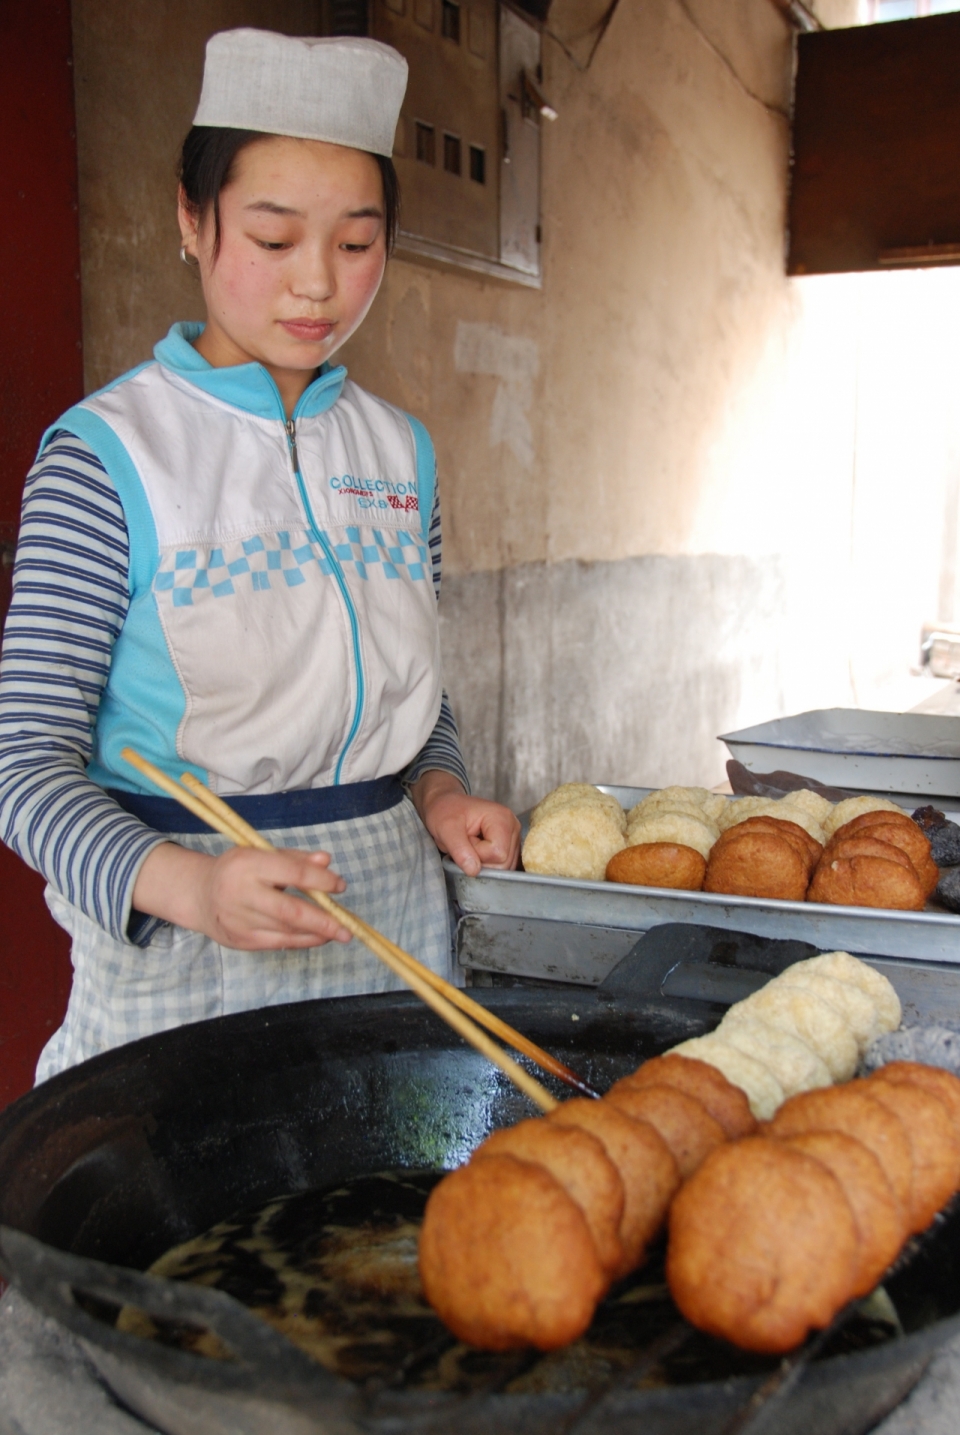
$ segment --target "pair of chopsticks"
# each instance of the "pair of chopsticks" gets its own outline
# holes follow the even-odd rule
[[[324,892],[311,889],[304,894],[356,937],[458,1034],[497,1067],[545,1113],[555,1108],[559,1102],[536,1080],[485,1034],[484,1028],[535,1062],[540,1068],[589,1097],[599,1095],[572,1070],[438,975]],[[184,773],[179,783],[128,746],[121,754],[125,761],[213,829],[240,846],[269,851],[275,850],[270,842],[192,774]]]

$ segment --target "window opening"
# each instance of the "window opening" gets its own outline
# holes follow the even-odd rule
[[[459,176],[461,172],[461,142],[459,137],[444,132],[443,141],[443,166],[446,171]]]
[[[889,22],[955,12],[960,10],[960,0],[861,0],[861,20],[868,24]]]
[[[451,0],[441,0],[441,30],[443,37],[459,44],[460,40],[460,5]]]
[[[485,151],[482,147],[471,145],[469,151],[469,171],[471,180],[482,185],[486,183]]]
[[[415,124],[416,140],[416,160],[434,167],[436,161],[435,130],[433,126],[416,120]]]

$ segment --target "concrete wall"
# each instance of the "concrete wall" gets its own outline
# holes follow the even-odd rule
[[[541,293],[394,260],[368,322],[343,353],[355,379],[423,418],[436,438],[445,529],[443,623],[446,675],[478,790],[522,805],[560,780],[718,781],[724,768],[717,732],[811,705],[878,701],[905,690],[920,622],[954,600],[958,507],[951,423],[928,423],[933,397],[960,376],[945,338],[931,385],[930,335],[948,331],[960,297],[950,273],[788,281],[783,272],[791,53],[789,28],[771,0],[622,0],[589,69],[581,69],[549,35],[544,40],[544,88],[561,117],[544,131],[544,287]],[[171,319],[198,313],[198,292],[176,259],[172,167],[198,85],[203,35],[223,24],[254,23],[309,30],[313,7],[305,3],[75,0],[87,373],[92,386],[144,356]],[[904,343],[919,361],[906,407],[900,353]],[[853,19],[855,0],[830,0],[832,24]],[[953,516],[953,540],[943,539],[945,504]],[[893,301],[900,328],[885,321]]]

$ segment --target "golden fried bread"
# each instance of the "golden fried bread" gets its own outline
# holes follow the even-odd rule
[[[901,1120],[875,1098],[868,1081],[858,1080],[828,1089],[804,1093],[790,1099],[775,1114],[769,1128],[771,1136],[786,1137],[817,1130],[836,1130],[860,1140],[876,1156],[892,1188],[901,1216],[903,1238],[908,1234],[912,1179],[912,1157],[909,1142]]]
[[[839,1182],[850,1205],[858,1235],[857,1269],[852,1292],[853,1296],[863,1296],[870,1292],[898,1254],[902,1240],[902,1215],[885,1174],[875,1156],[862,1142],[838,1131],[814,1131],[785,1138],[787,1144],[827,1166]]]
[[[808,901],[825,904],[906,910],[922,910],[927,899],[924,887],[912,867],[906,868],[890,856],[865,856],[837,857],[825,852],[812,879],[807,896]]]
[[[811,871],[823,851],[823,845],[817,841],[800,825],[784,817],[775,817],[767,815],[759,815],[747,819],[724,832],[718,841],[718,846],[747,831],[770,831],[788,840],[805,858]]]
[[[887,1064],[873,1074],[871,1081],[884,1080],[900,1084],[904,1083],[917,1085],[937,1096],[948,1109],[955,1131],[960,1135],[960,1079],[945,1069],[916,1062],[896,1061]]]
[[[866,831],[845,836],[838,835],[828,844],[824,854],[824,861],[830,861],[836,858],[849,859],[856,857],[874,857],[888,861],[893,861],[910,871],[917,872],[914,864],[903,848],[885,841],[880,837],[874,835],[876,829],[867,829]]]
[[[598,1139],[620,1174],[624,1190],[624,1205],[619,1229],[622,1257],[621,1266],[612,1273],[617,1280],[637,1267],[643,1259],[646,1246],[663,1224],[669,1204],[681,1181],[676,1161],[660,1134],[648,1122],[635,1120],[609,1102],[576,1098],[561,1103],[546,1119],[552,1124],[580,1128]]]
[[[665,842],[653,842],[633,845],[614,855],[607,864],[606,881],[635,885],[699,891],[702,887],[707,864],[700,852],[684,845]]]
[[[937,1095],[917,1085],[870,1079],[870,1095],[901,1120],[909,1142],[912,1160],[912,1179],[909,1212],[911,1231],[915,1233],[925,1230],[935,1215],[960,1186],[960,1142],[946,1105]]]
[[[419,1240],[419,1267],[424,1293],[441,1318],[459,1339],[485,1349],[502,1350],[532,1346],[546,1351],[565,1346],[585,1333],[608,1283],[582,1209],[544,1167],[503,1154],[472,1162],[445,1177],[433,1190],[428,1200]]]
[[[929,840],[911,820],[901,823],[877,823],[864,829],[870,836],[902,850],[909,858],[924,888],[926,895],[930,896],[936,888],[940,879],[940,871],[932,857]]]
[[[667,1085],[693,1096],[720,1125],[728,1139],[734,1139],[755,1133],[757,1124],[744,1091],[729,1080],[720,1070],[704,1061],[670,1052],[649,1060],[622,1081],[627,1085]]]
[[[809,878],[808,862],[787,838],[770,831],[745,830],[741,833],[735,828],[710,854],[704,882],[704,891],[772,899],[802,901],[806,895]]]
[[[833,835],[834,839],[867,831],[876,826],[894,827],[903,832],[904,848],[914,861],[930,855],[930,842],[918,825],[902,811],[893,812],[875,809],[857,816],[836,829]]]
[[[768,1120],[785,1100],[785,1093],[774,1075],[765,1064],[729,1044],[714,1032],[705,1036],[691,1039],[677,1045],[667,1054],[699,1060],[716,1068],[733,1084],[737,1086],[745,1093],[753,1116],[759,1121]]]
[[[614,1085],[603,1099],[634,1119],[648,1122],[658,1131],[676,1159],[681,1178],[686,1179],[699,1165],[708,1153],[726,1140],[722,1127],[697,1099],[674,1087],[654,1084],[639,1086],[631,1085],[629,1078]]]
[[[821,1162],[781,1142],[755,1137],[726,1145],[712,1153],[679,1192],[670,1210],[667,1274],[671,1292],[679,1309],[696,1327],[756,1352],[781,1353],[798,1345],[811,1329],[824,1328],[849,1298],[856,1280],[858,1253],[857,1230],[849,1202],[834,1174]]]
[[[493,1132],[474,1152],[471,1160],[477,1162],[495,1155],[508,1155],[540,1165],[552,1175],[583,1211],[602,1266],[609,1275],[620,1269],[624,1258],[619,1235],[625,1200],[624,1186],[619,1172],[608,1156],[601,1140],[586,1130],[550,1124],[538,1117]]]

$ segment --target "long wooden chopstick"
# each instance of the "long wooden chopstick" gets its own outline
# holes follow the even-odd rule
[[[530,1099],[546,1113],[560,1104],[546,1089],[504,1052],[462,1011],[444,994],[434,988],[425,978],[426,968],[383,936],[324,892],[310,889],[305,894],[362,942],[465,1040],[501,1070]],[[190,784],[178,783],[131,748],[124,748],[120,756],[157,786],[207,824],[238,845],[256,847],[262,850],[275,850],[262,835],[243,821],[238,814],[190,774],[183,774]],[[221,814],[221,806],[227,809],[228,816]]]
[[[517,1030],[492,1013],[354,914],[351,914],[356,924],[364,929],[366,936],[379,942],[398,960],[407,965],[419,976],[480,1025],[532,1060],[544,1070],[589,1097],[597,1099],[600,1095],[574,1071]],[[238,845],[251,845],[263,850],[272,850],[271,845],[256,828],[249,824],[227,803],[190,773],[184,772],[179,780],[201,802],[235,831]],[[333,899],[321,894],[326,899],[320,904],[339,920],[344,908]]]

